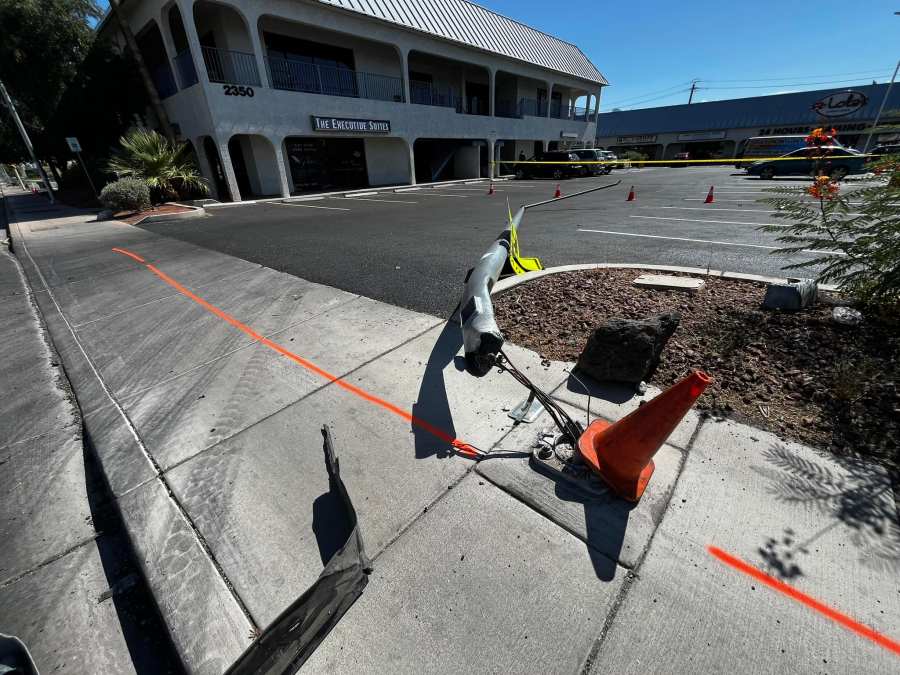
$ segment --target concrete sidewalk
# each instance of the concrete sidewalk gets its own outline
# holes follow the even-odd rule
[[[320,426],[332,426],[345,482],[356,505],[368,551],[376,563],[370,586],[305,667],[311,672],[493,672],[664,671],[811,672],[892,672],[898,657],[786,597],[765,589],[708,556],[708,543],[765,569],[889,637],[900,638],[900,596],[897,585],[900,533],[886,475],[863,464],[846,465],[733,423],[712,423],[689,414],[657,457],[658,469],[642,502],[634,508],[612,498],[584,499],[534,472],[523,457],[493,458],[476,465],[451,453],[446,438],[458,438],[485,450],[527,452],[547,420],[515,428],[505,412],[526,396],[521,386],[497,372],[477,380],[463,372],[458,326],[114,222],[93,223],[87,214],[38,212],[32,197],[13,199],[13,238],[84,414],[84,424],[157,604],[188,672],[220,673],[317,577],[326,556],[328,482],[321,459]],[[523,372],[574,410],[586,407],[586,397],[559,362],[544,366],[536,354],[510,346],[509,354]],[[592,411],[614,420],[639,403],[627,392],[596,389]],[[828,492],[820,509],[790,495],[809,483]],[[435,434],[376,401],[385,401],[441,430]],[[853,522],[852,496],[869,508]],[[798,555],[800,574],[784,561]]]
[[[34,300],[18,261],[1,245],[0,254],[0,382],[4,394],[0,400],[0,616],[0,632],[17,636],[26,643],[41,673],[136,673],[135,663],[167,673],[163,658],[147,658],[158,647],[144,625],[140,635],[128,613],[136,609],[129,589],[135,585],[120,544],[104,516],[103,496],[84,451],[79,411],[38,314]],[[0,204],[0,233],[5,234],[5,222]]]

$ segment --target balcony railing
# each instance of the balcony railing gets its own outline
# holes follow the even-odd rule
[[[273,88],[277,89],[338,96],[397,102],[403,102],[403,87],[401,78],[358,71],[347,68],[328,67],[299,61],[269,57],[267,61],[270,78]]]
[[[543,117],[547,117],[547,102],[544,100],[525,98],[519,100],[519,116]]]
[[[435,87],[433,84],[419,81],[410,81],[410,98],[412,103],[423,105],[452,108],[460,112],[463,110],[463,103],[462,98],[456,91],[449,87],[445,88]]]
[[[173,58],[173,63],[182,89],[192,86],[198,82],[198,75],[189,49],[181,52]]]
[[[151,76],[160,99],[164,99],[177,93],[178,88],[171,70],[168,66],[167,61],[152,69]]]
[[[594,121],[594,115],[591,109],[583,107],[575,107],[573,113],[572,119],[576,121]]]
[[[257,86],[261,85],[254,54],[203,46],[202,48],[203,56],[210,82]]]

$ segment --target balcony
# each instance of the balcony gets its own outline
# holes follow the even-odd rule
[[[463,101],[461,96],[456,91],[449,87],[445,89],[437,87],[430,83],[412,80],[410,83],[410,95],[411,103],[422,105],[426,105],[440,107],[452,108],[460,112],[463,110]]]
[[[182,90],[198,83],[198,78],[191,54],[189,50],[185,50],[177,54],[173,59],[173,64]]]
[[[343,68],[324,66],[301,61],[269,57],[267,61],[269,75],[273,88],[277,89],[355,98],[397,102],[403,102],[403,84],[401,78]]]
[[[202,50],[203,56],[210,82],[219,83],[257,86],[261,85],[255,57],[252,53],[249,53],[203,46]]]

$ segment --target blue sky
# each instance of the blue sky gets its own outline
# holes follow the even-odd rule
[[[543,0],[476,0],[481,5],[578,45],[611,83],[601,98],[601,111],[686,103],[691,79],[701,79],[694,101],[716,100],[784,92],[829,88],[888,81],[900,56],[900,9],[900,0],[665,0],[566,0],[560,3]]]
[[[611,83],[602,96],[601,109],[651,107],[687,102],[691,79],[699,79],[695,102],[805,90],[850,87],[854,85],[888,81],[900,55],[900,12],[900,0],[566,0],[557,3],[544,0],[475,0],[483,6],[578,45]],[[98,4],[106,8],[106,0],[98,0]]]

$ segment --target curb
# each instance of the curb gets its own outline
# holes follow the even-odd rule
[[[717,278],[764,283],[787,283],[788,279],[743,273],[731,272],[701,268],[647,264],[621,263],[593,263],[558,266],[507,278],[500,280],[493,288],[491,295],[499,295],[515,287],[549,275],[567,272],[602,269],[628,269],[687,273]],[[839,289],[833,285],[819,285],[818,289],[831,292]]]
[[[203,206],[195,206],[177,203],[170,204],[190,209],[189,211],[185,212],[165,214],[151,214],[131,224],[135,226],[147,223],[186,220],[200,217],[204,217],[207,215]]]

